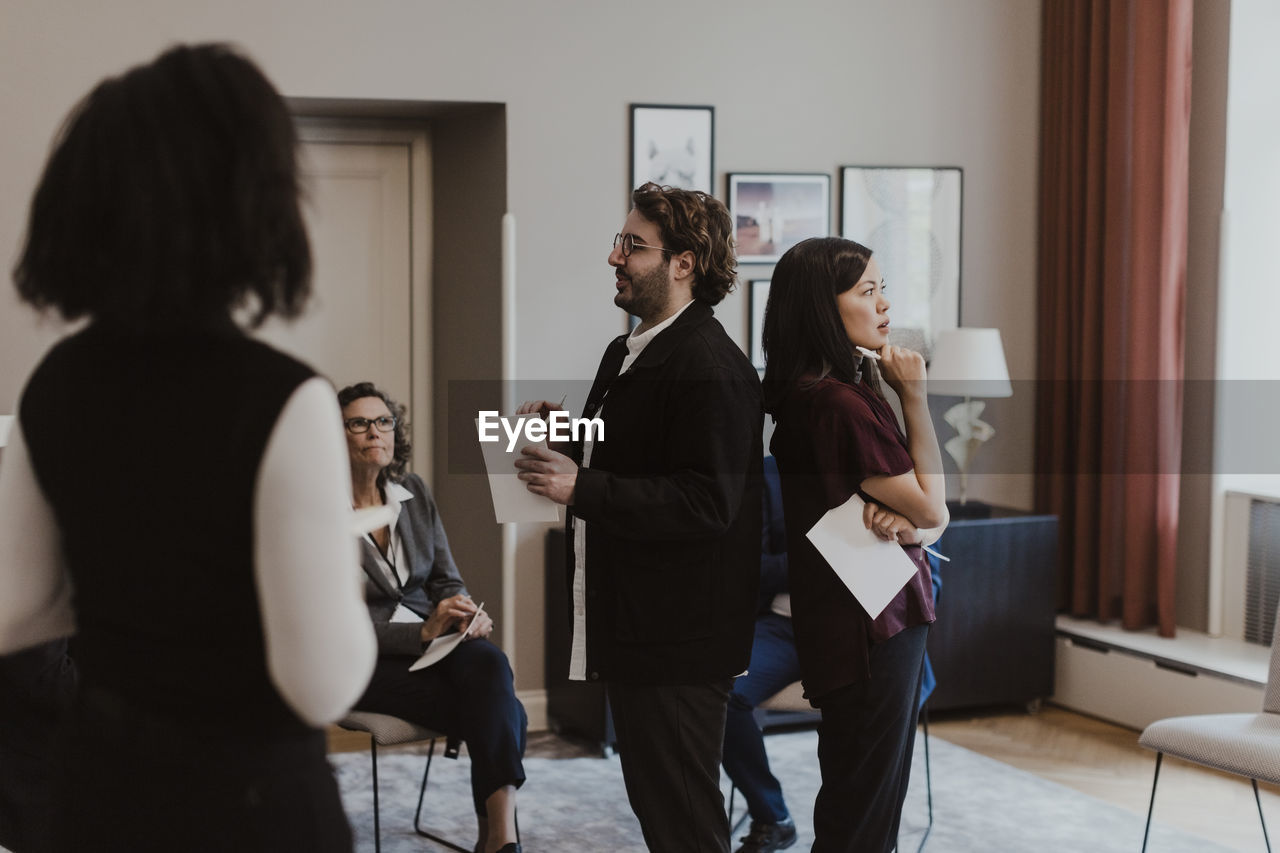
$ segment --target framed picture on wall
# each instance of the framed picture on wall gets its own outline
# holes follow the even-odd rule
[[[631,104],[631,177],[628,191],[650,180],[662,185],[713,193],[714,175],[714,108],[710,106]]]
[[[886,284],[891,305],[891,343],[916,349],[929,359],[937,331],[960,325],[960,285],[962,234],[962,170],[957,167],[880,167],[846,166],[841,168],[841,235],[873,250]]]
[[[749,353],[752,364],[758,371],[763,372],[765,366],[765,362],[762,344],[762,335],[765,309],[767,302],[771,279],[754,279],[749,281],[748,292],[749,342]]]
[[[806,238],[830,235],[830,176],[826,174],[802,173],[734,173],[728,175],[728,208],[734,224],[734,236],[739,263],[775,263],[787,249]]]

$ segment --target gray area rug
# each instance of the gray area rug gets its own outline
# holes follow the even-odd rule
[[[930,745],[934,824],[924,849],[929,853],[1133,853],[1141,848],[1144,818],[1081,793],[932,737]],[[616,757],[525,758],[527,781],[519,794],[519,817],[524,850],[533,853],[587,853],[645,851],[640,829],[627,803],[619,761]],[[414,833],[413,820],[425,757],[416,750],[379,752],[382,851],[392,853],[444,850]],[[812,806],[819,784],[815,731],[768,735],[766,742],[773,770],[781,781],[801,835],[793,851],[807,851],[812,843]],[[476,827],[470,798],[469,763],[465,754],[457,761],[436,757],[432,764],[423,823],[434,831],[467,848],[474,844]],[[374,850],[370,763],[367,751],[331,755],[360,852]],[[917,743],[911,785],[903,816],[900,851],[915,853],[928,818],[922,740]],[[1159,853],[1225,853],[1230,849],[1155,822],[1150,849]]]

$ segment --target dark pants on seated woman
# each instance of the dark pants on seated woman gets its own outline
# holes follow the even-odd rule
[[[476,814],[486,816],[485,800],[499,788],[509,785],[520,787],[525,779],[522,761],[526,741],[527,719],[524,708],[514,694],[513,676],[505,654],[486,639],[473,639],[462,642],[447,656],[430,667],[412,672],[407,669],[414,658],[391,656],[379,657],[369,687],[354,707],[359,710],[392,715],[463,740],[472,763],[471,777]]]
[[[822,713],[818,751],[822,783],[814,808],[815,841],[812,853],[888,853],[894,849],[910,772],[918,713],[918,702],[928,624],[905,629],[889,639],[870,647],[870,680],[835,690],[813,701]]]

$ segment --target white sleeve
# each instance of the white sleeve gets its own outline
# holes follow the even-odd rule
[[[72,589],[62,550],[60,535],[52,509],[36,481],[20,424],[15,420],[10,431],[7,447],[0,454],[0,654],[5,654],[43,642],[71,635],[76,631],[71,597]]]
[[[919,528],[920,540],[920,544],[924,546],[929,546],[937,542],[942,535],[949,523],[949,511],[944,509],[946,516],[941,524],[932,528]]]
[[[362,694],[372,673],[377,650],[372,625],[363,600],[363,584],[355,536],[350,531],[352,509],[349,459],[334,391],[324,379],[314,378],[300,385],[285,405],[268,442],[256,483],[254,514],[254,560],[266,645],[268,672],[281,695],[301,718],[317,727],[338,719]]]

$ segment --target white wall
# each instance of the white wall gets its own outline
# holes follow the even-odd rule
[[[509,207],[519,221],[517,354],[522,378],[591,378],[606,340],[623,330],[605,257],[627,207],[629,103],[709,103],[716,107],[716,171],[817,171],[835,174],[839,165],[958,165],[965,170],[962,315],[965,325],[1001,327],[1013,378],[1030,379],[1034,374],[1035,244],[1040,4],[1026,0],[799,0],[794,3],[653,1],[645,4],[543,0],[537,2],[374,0],[359,4],[320,4],[291,0],[124,0],[99,4],[62,0],[4,0],[0,8],[0,111],[5,128],[0,155],[0,242],[10,263],[19,244],[27,203],[53,133],[72,103],[101,77],[148,58],[175,40],[226,39],[243,45],[287,95],[324,98],[488,101],[506,103]],[[1023,507],[1031,505],[1032,400],[1027,393],[988,408],[999,434],[983,452],[990,469],[1013,473],[972,479],[973,497]],[[522,689],[542,684],[542,530],[521,528],[518,543],[519,599],[516,664]],[[0,413],[9,411],[31,366],[58,331],[16,303],[9,288],[0,288]],[[719,312],[727,328],[745,343],[745,298],[734,294]],[[743,277],[762,277],[768,269],[746,268]]]
[[[1215,601],[1221,577],[1223,498],[1227,489],[1280,496],[1280,443],[1275,442],[1275,427],[1280,421],[1280,361],[1275,354],[1276,326],[1280,313],[1280,278],[1277,274],[1276,249],[1280,233],[1280,114],[1275,107],[1274,81],[1280,78],[1280,57],[1273,47],[1280,36],[1280,7],[1271,0],[1232,0],[1230,11],[1230,39],[1225,168],[1219,298],[1218,309],[1213,514],[1209,619],[1210,630],[1217,632]],[[1196,345],[1195,327],[1188,322],[1188,351]]]

